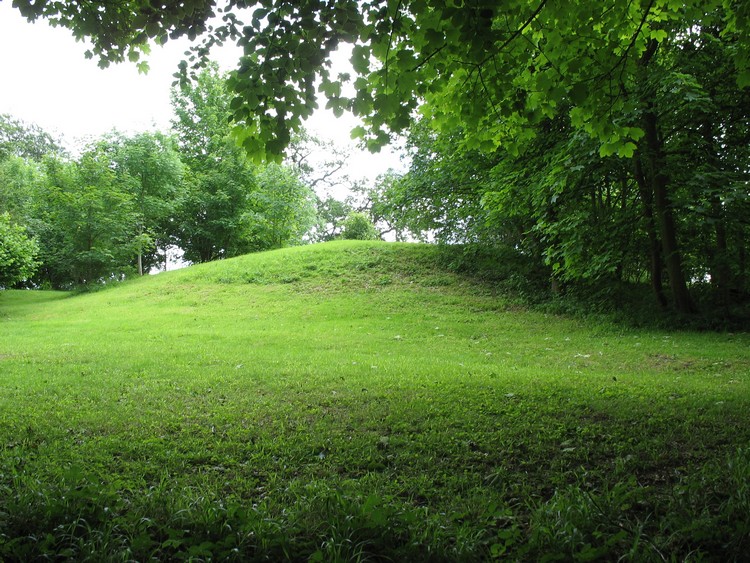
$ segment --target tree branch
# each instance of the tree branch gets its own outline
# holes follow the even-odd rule
[[[447,42],[427,56],[418,64],[412,69],[412,73],[418,70],[426,64],[435,56],[440,53],[443,49],[447,47]]]
[[[399,0],[399,1],[396,7],[396,12],[394,17],[394,21],[391,26],[386,54],[384,63],[385,81],[384,86],[387,93],[388,86],[389,62],[389,58],[395,27],[395,22],[399,20],[399,15],[403,0]]]
[[[480,66],[484,64],[495,56],[496,53],[502,51],[524,32],[526,29],[541,12],[547,3],[548,0],[542,0],[530,17],[526,20],[520,28],[516,29],[514,33],[497,49],[485,59],[479,63]]]

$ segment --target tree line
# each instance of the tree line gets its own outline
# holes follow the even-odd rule
[[[436,129],[427,117],[415,122],[407,132],[412,166],[407,174],[388,185],[380,199],[400,217],[396,222],[416,233],[431,230],[439,241],[510,245],[545,269],[556,292],[575,285],[617,288],[622,282],[648,284],[657,307],[688,313],[696,312],[700,300],[706,308],[728,308],[749,301],[750,282],[750,88],[740,85],[740,72],[734,61],[738,41],[716,25],[674,30],[668,41],[652,42],[640,56],[637,75],[621,78],[621,88],[640,103],[609,114],[613,121],[640,127],[634,142],[605,144],[575,124],[577,112],[571,107],[546,116],[527,126],[528,137],[517,151],[487,149],[470,141],[465,125]]]
[[[230,138],[227,82],[216,66],[209,67],[189,86],[172,90],[174,117],[171,133],[149,132],[127,135],[114,132],[88,143],[74,158],[38,126],[25,124],[5,114],[0,119],[0,286],[22,285],[60,289],[107,282],[166,268],[169,250],[180,250],[183,262],[200,263],[247,253],[345,236],[357,238],[371,238],[378,235],[366,219],[364,232],[352,206],[329,197],[320,200],[312,189],[318,171],[292,160],[287,164],[255,164]],[[298,140],[299,150],[318,141],[307,136]],[[342,155],[328,167],[340,168]]]
[[[49,18],[92,40],[92,55],[103,65],[128,59],[141,63],[149,42],[161,43],[183,35],[199,40],[180,68],[180,84],[189,88],[215,45],[234,40],[245,52],[227,81],[233,140],[255,159],[276,162],[291,151],[304,120],[323,102],[336,113],[351,112],[363,121],[352,133],[374,151],[399,134],[407,135],[413,165],[404,177],[389,176],[362,197],[369,216],[396,236],[503,245],[534,262],[549,277],[553,291],[594,284],[615,289],[619,283],[648,283],[656,306],[689,315],[701,305],[724,308],[749,300],[748,268],[750,179],[750,3],[733,0],[570,0],[511,0],[501,3],[419,0],[345,0],[293,2],[289,0],[163,2],[158,10],[137,0],[120,3],[117,9],[97,5],[70,12],[57,3],[21,1],[14,4],[28,19]],[[330,55],[344,43],[351,47],[350,72],[333,72]]]

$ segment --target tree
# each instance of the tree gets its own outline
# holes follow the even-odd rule
[[[6,288],[30,278],[38,266],[37,257],[39,250],[37,242],[27,236],[25,229],[21,226],[13,224],[8,213],[1,213],[0,218],[0,288]]]
[[[10,214],[12,221],[18,224],[27,225],[32,217],[34,192],[39,183],[43,181],[43,176],[38,163],[16,156],[10,156],[4,159],[0,159],[0,213],[6,213]]]
[[[316,204],[316,223],[312,232],[312,238],[313,242],[325,242],[334,240],[340,236],[343,230],[344,222],[347,217],[353,210],[349,202],[341,201],[329,195],[324,198],[318,198]]]
[[[205,262],[238,255],[250,252],[251,248],[246,236],[249,230],[248,220],[249,196],[254,178],[248,174],[235,174],[241,170],[221,167],[217,170],[205,172],[188,180],[186,193],[181,202],[178,212],[178,225],[177,244],[184,252],[184,259],[193,262]]]
[[[640,281],[647,269],[658,304],[667,305],[663,280],[710,279],[723,303],[745,291],[742,233],[746,232],[740,209],[746,209],[748,172],[747,109],[750,105],[750,90],[737,88],[731,59],[726,52],[733,45],[709,30],[695,31],[662,48],[662,59],[650,69],[649,87],[655,88],[654,107],[659,117],[657,140],[663,153],[662,173],[668,177],[670,204],[657,213],[654,202],[653,172],[644,172],[648,157],[646,144],[630,160],[603,155],[596,141],[573,127],[565,111],[536,125],[534,135],[517,157],[502,151],[472,151],[461,143],[462,133],[437,133],[423,127],[414,127],[410,136],[412,168],[388,200],[413,202],[409,224],[431,231],[441,240],[498,240],[540,258],[552,268],[556,282],[611,279]],[[680,240],[680,258],[685,264],[683,274],[666,271],[662,222],[664,213],[671,215],[671,233]],[[686,311],[692,308],[689,297],[676,307]]]
[[[410,236],[417,238],[422,238],[419,229],[414,229],[409,221],[414,215],[423,213],[425,210],[418,210],[415,206],[415,202],[407,201],[399,196],[403,195],[401,181],[402,177],[392,170],[378,176],[372,184],[365,182],[356,182],[351,189],[352,194],[346,200],[347,206],[356,212],[367,216],[377,232],[377,238],[382,239],[389,234],[399,241],[405,240]]]
[[[349,240],[379,240],[380,238],[377,230],[371,220],[366,214],[359,212],[351,212],[344,221],[341,238]]]
[[[476,243],[491,244],[502,242],[512,247],[522,245],[524,235],[531,227],[529,202],[532,196],[531,187],[513,179],[498,181],[493,172],[497,166],[512,157],[502,152],[484,154],[479,150],[462,147],[463,131],[441,132],[432,130],[424,119],[411,126],[406,145],[410,163],[409,172],[397,181],[388,183],[381,198],[398,211],[403,228],[416,238],[430,238],[442,243]],[[506,191],[507,197],[502,206],[491,205],[489,200],[500,190]],[[522,180],[526,175],[519,171],[518,180]]]
[[[693,311],[679,198],[681,191],[671,176],[669,117],[675,114],[667,84],[683,89],[671,67],[676,47],[696,31],[710,30],[727,48],[722,52],[731,68],[726,77],[735,90],[750,86],[750,4],[733,0],[636,0],[550,2],[546,0],[511,0],[498,4],[427,0],[302,0],[260,0],[247,11],[237,10],[247,4],[229,0],[222,23],[210,28],[204,24],[215,6],[208,0],[163,3],[158,11],[138,0],[110,5],[79,5],[21,0],[15,3],[29,19],[43,15],[94,39],[94,53],[104,62],[128,57],[135,61],[149,37],[164,42],[169,34],[195,36],[205,32],[204,43],[196,48],[191,61],[200,63],[212,45],[234,39],[246,53],[229,79],[235,139],[256,158],[278,159],[317,104],[319,90],[335,113],[351,111],[365,122],[354,131],[373,151],[389,141],[391,134],[406,131],[418,113],[426,118],[432,128],[447,133],[461,132],[460,146],[489,155],[501,150],[518,157],[549,121],[565,116],[569,127],[595,141],[600,157],[631,158],[649,233],[653,279],[660,284],[663,265],[675,309],[685,313]],[[329,54],[342,43],[352,45],[351,72],[332,75]],[[188,64],[181,66],[182,82],[189,80]]]
[[[176,235],[175,219],[177,202],[183,194],[183,167],[174,139],[160,133],[141,133],[131,137],[114,136],[106,140],[111,146],[113,160],[121,179],[129,193],[133,195],[134,209],[137,216],[137,232],[133,233],[137,249],[137,267],[139,275],[153,267],[166,262],[165,254],[159,254],[158,249],[166,250]]]
[[[53,137],[38,126],[33,124],[27,124],[6,114],[0,114],[0,161],[13,156],[37,161],[41,161],[43,157],[56,154],[61,155],[63,151],[59,144]]]
[[[231,97],[227,91],[225,79],[214,64],[202,72],[194,83],[175,89],[172,96],[176,117],[173,126],[176,131],[181,154],[190,171],[190,178],[179,209],[178,245],[183,249],[187,260],[201,262],[300,243],[314,221],[313,192],[299,180],[297,174],[288,168],[273,164],[262,166],[250,162],[245,151],[231,141],[229,120]]]
[[[67,288],[77,285],[95,284],[122,278],[133,270],[132,264],[140,243],[132,237],[138,222],[133,197],[118,180],[107,145],[99,144],[88,149],[78,161],[70,162],[50,159],[45,162],[47,180],[40,188],[35,198],[36,234],[40,244],[41,267],[38,280],[55,288]]]
[[[213,0],[165,1],[156,10],[150,3],[132,0],[110,4],[70,4],[45,1],[18,0],[13,4],[30,20],[43,16],[71,29],[77,38],[89,37],[94,45],[89,55],[98,57],[101,65],[123,60],[139,61],[151,40],[161,44],[176,36],[204,37],[203,44],[195,48],[192,60],[204,59],[212,46],[232,39],[246,52],[232,78],[234,116],[250,152],[274,155],[284,149],[303,120],[316,108],[316,79],[334,111],[348,110],[365,117],[373,146],[387,142],[388,132],[406,130],[417,107],[444,125],[466,124],[474,147],[523,139],[525,125],[558,113],[561,101],[571,100],[575,127],[582,128],[605,144],[608,150],[631,155],[640,131],[633,131],[633,124],[612,122],[610,111],[637,107],[637,99],[621,95],[621,82],[634,75],[651,41],[662,43],[681,30],[715,25],[738,41],[733,60],[741,85],[750,84],[750,10],[746,3],[727,0],[651,0],[640,2],[579,0],[563,3],[523,0],[478,5],[430,0],[338,0],[324,3],[317,0],[262,0],[252,3],[229,1],[218,9]],[[342,43],[352,44],[352,73],[331,77],[329,54]],[[208,26],[208,19],[222,11],[222,23]],[[344,82],[354,85],[354,95],[342,95]]]
[[[189,171],[185,192],[180,201],[177,242],[184,252],[185,259],[194,262],[204,262],[249,252],[252,247],[248,238],[250,213],[250,193],[256,189],[255,167],[249,163],[244,152],[230,141],[229,108],[230,98],[227,92],[224,78],[216,65],[211,65],[199,75],[194,83],[172,89],[172,104],[176,117],[172,125],[177,137],[180,154]]]
[[[750,89],[737,89],[734,84],[734,69],[730,59],[734,45],[724,39],[717,28],[693,29],[678,40],[668,60],[674,71],[662,87],[660,106],[680,108],[666,115],[665,149],[672,181],[677,188],[676,203],[682,212],[678,217],[684,243],[684,260],[690,276],[695,279],[710,278],[718,306],[728,306],[732,297],[745,291],[746,266],[744,257],[749,233],[746,218],[750,209],[750,192],[747,188],[750,175]]]
[[[293,137],[288,153],[287,160],[301,181],[317,194],[327,194],[338,187],[350,185],[350,180],[345,171],[346,162],[351,156],[351,151],[337,145],[332,141],[322,140],[310,134],[303,129]]]
[[[302,244],[303,238],[310,230],[315,220],[314,194],[310,188],[303,184],[291,169],[270,163],[257,172],[257,188],[250,196],[250,231],[249,236],[253,250],[258,251]]]

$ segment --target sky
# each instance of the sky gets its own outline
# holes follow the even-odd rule
[[[156,129],[167,131],[172,114],[169,99],[169,91],[178,65],[189,45],[188,40],[169,41],[164,47],[154,47],[148,61],[151,68],[147,75],[139,74],[134,64],[125,63],[100,70],[95,60],[85,59],[86,44],[75,41],[68,29],[50,27],[45,21],[27,22],[11,4],[10,0],[0,1],[0,112],[29,123],[35,123],[72,146],[78,141],[104,134],[114,129],[127,133]],[[389,168],[403,169],[398,153],[390,150],[375,154],[354,150],[347,171],[352,179],[364,178],[371,181]],[[313,134],[343,146],[353,146],[348,132],[358,123],[351,115],[336,119],[329,111],[319,110],[306,125]],[[221,67],[226,70],[232,69],[240,53],[233,44],[214,54]]]

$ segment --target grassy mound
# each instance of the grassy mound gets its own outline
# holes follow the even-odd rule
[[[370,560],[605,559],[660,560],[667,558],[741,559],[750,547],[750,428],[746,423],[750,397],[750,336],[648,331],[598,325],[522,310],[470,278],[450,272],[441,251],[431,246],[341,242],[257,254],[146,278],[92,294],[4,292],[0,299],[0,556],[7,561],[43,558],[86,560]]]

